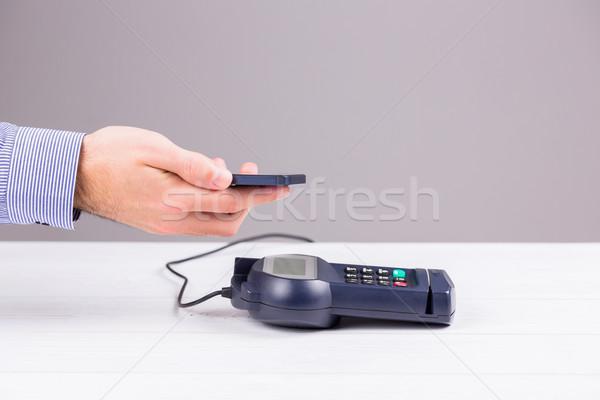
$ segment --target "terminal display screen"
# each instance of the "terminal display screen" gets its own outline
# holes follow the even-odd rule
[[[306,276],[306,263],[305,259],[295,258],[287,258],[275,257],[273,264],[273,274],[278,275],[283,275]]]

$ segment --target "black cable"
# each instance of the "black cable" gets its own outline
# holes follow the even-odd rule
[[[196,300],[190,302],[184,303],[182,301],[185,289],[188,283],[188,278],[184,275],[176,271],[172,267],[172,265],[180,264],[186,262],[213,254],[238,244],[248,242],[259,240],[266,238],[273,238],[273,237],[297,240],[308,242],[315,242],[311,239],[303,236],[278,233],[270,233],[266,234],[258,235],[234,241],[216,249],[203,253],[182,259],[168,262],[165,266],[170,272],[184,280],[177,299],[179,307],[185,308],[193,306],[203,302],[213,297],[220,295],[224,297],[231,298],[231,287],[226,287],[208,294]]]

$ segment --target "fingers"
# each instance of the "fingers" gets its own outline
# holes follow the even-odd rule
[[[181,186],[168,190],[163,197],[163,204],[167,207],[166,211],[170,214],[174,214],[192,212],[200,212],[223,213],[227,214],[234,213],[262,204],[277,200],[289,195],[289,187],[242,187],[230,188],[218,191],[208,190],[194,187],[190,185]]]
[[[208,235],[223,236],[231,236],[236,233],[251,207],[279,199],[289,195],[290,187],[250,187],[230,188],[218,191],[203,189],[188,185],[172,191],[162,199],[166,209],[161,219],[160,229],[158,233],[169,234],[180,234],[200,236]]]
[[[174,173],[192,185],[208,189],[223,189],[228,187],[231,183],[232,177],[231,173],[226,167],[223,159],[212,160],[202,154],[183,149],[171,143],[164,143],[159,147],[151,149],[153,153],[147,157],[149,165]]]
[[[256,164],[252,162],[246,162],[240,167],[239,172],[241,174],[258,174],[258,168]]]

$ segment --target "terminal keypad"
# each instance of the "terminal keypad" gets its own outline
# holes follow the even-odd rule
[[[344,267],[345,283],[356,284],[390,286],[397,288],[405,287],[409,285],[406,281],[406,271],[398,268],[394,269],[375,268],[365,267],[360,268],[353,266]]]

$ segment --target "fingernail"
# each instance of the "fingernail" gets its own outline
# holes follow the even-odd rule
[[[214,178],[213,180],[213,184],[218,187],[224,188],[228,187],[231,183],[232,179],[232,175],[231,172],[225,169],[218,168]]]

